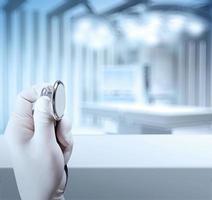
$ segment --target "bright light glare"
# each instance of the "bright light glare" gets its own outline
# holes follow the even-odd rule
[[[106,47],[107,45],[112,43],[113,39],[113,37],[111,31],[108,26],[107,26],[103,24],[98,26],[97,25],[95,32],[94,31],[92,35],[90,35],[90,40],[89,45],[94,48],[98,48],[97,49],[102,47]]]
[[[125,33],[129,39],[140,40],[142,39],[144,33],[144,29],[140,24],[136,22],[131,20],[126,20],[128,21],[124,21],[126,22],[122,24],[122,27]]]
[[[168,26],[171,31],[177,32],[181,32],[183,29],[185,25],[185,17],[181,15],[174,15],[173,17],[172,15],[168,21]]]
[[[160,41],[159,36],[158,38],[157,34],[152,33],[148,34],[147,32],[146,37],[143,38],[146,43],[150,45],[157,45]]]
[[[76,26],[73,34],[73,38],[77,43],[84,44],[88,39],[88,35],[86,34],[90,33],[91,29],[92,29],[92,25],[90,20],[86,19],[82,19],[84,20],[79,21]]]
[[[90,28],[92,27],[91,21],[89,20],[85,20],[87,19],[83,20],[78,24],[78,28],[82,30],[82,31],[86,31],[91,29]]]
[[[150,28],[151,27],[153,29],[157,29],[161,26],[162,22],[162,20],[161,15],[157,14],[149,14],[146,20],[146,22]]]
[[[189,35],[197,36],[201,35],[205,31],[206,27],[203,21],[200,19],[191,15],[186,15],[183,13],[150,13],[144,16],[138,20],[138,18],[131,18],[125,19],[121,23],[121,27],[126,36],[130,41],[135,42],[140,42],[153,45],[159,44],[160,42],[171,43],[175,41],[180,37],[183,32],[187,31]]]
[[[205,28],[204,24],[201,22],[197,20],[194,20],[192,21],[188,24],[187,29],[191,35],[195,36],[199,36],[200,35],[204,32]]]
[[[121,26],[125,34],[129,40],[134,41],[140,42],[151,45],[155,45],[159,43],[159,39],[157,35],[160,26],[159,26],[161,22],[159,19],[160,18],[153,18],[153,17],[149,20],[147,21],[150,23],[141,23],[140,21],[136,20],[131,20],[133,19],[128,20],[124,20],[124,23],[121,24]]]
[[[79,21],[78,20],[77,24],[74,29],[73,38],[76,42],[82,45],[88,46],[92,48],[102,48],[107,46],[111,44],[113,40],[113,34],[111,29],[108,24],[104,23],[99,20],[89,19],[84,19]]]

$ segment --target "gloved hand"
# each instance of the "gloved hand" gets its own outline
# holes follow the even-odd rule
[[[24,91],[18,95],[14,111],[11,116],[6,129],[5,133],[9,146],[15,175],[20,195],[23,200],[40,200],[59,199],[63,199],[63,195],[61,193],[64,189],[66,181],[66,175],[64,170],[64,166],[68,161],[71,155],[73,145],[72,140],[69,134],[71,128],[70,125],[65,118],[60,121],[55,131],[54,121],[50,113],[51,109],[51,105],[49,97],[44,96],[40,97],[40,94],[43,87],[47,86],[47,84],[39,86],[35,86],[30,89]],[[32,110],[33,104],[34,103],[34,113],[32,116]],[[55,139],[57,134],[58,141]]]

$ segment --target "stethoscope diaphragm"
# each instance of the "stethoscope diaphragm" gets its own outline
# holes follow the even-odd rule
[[[66,101],[65,90],[65,88],[63,82],[59,80],[57,80],[54,84],[53,86],[48,86],[43,88],[41,92],[40,96],[47,96],[49,97],[51,101],[52,113],[53,118],[57,121],[61,120],[64,114]]]

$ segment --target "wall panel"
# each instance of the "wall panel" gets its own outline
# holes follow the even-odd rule
[[[3,92],[4,88],[3,75],[3,68],[4,62],[3,64],[4,54],[4,34],[3,36],[4,29],[4,25],[3,27],[4,22],[4,18],[2,10],[0,10],[0,31],[1,29],[0,34],[0,130],[2,133],[3,125],[4,127],[3,118]]]
[[[211,69],[212,65],[211,56],[211,48],[212,44],[211,39],[208,35],[199,39],[195,39],[185,40],[180,46],[178,52],[178,82],[177,80],[178,86],[178,104],[184,104],[192,106],[196,105],[197,106],[212,106],[211,100],[212,96],[212,89],[211,85],[212,85],[211,79],[212,75]]]

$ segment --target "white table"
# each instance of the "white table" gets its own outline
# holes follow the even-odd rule
[[[164,200],[212,200],[212,136],[154,135],[104,135],[102,136],[74,136],[74,151],[69,165],[70,173],[70,177],[66,193],[66,199],[81,200],[91,199],[94,200],[119,200],[123,199],[130,200],[153,200],[157,199]],[[0,135],[0,199],[17,199],[18,193],[12,173],[10,160],[8,156],[7,147],[3,137]]]
[[[133,133],[137,134],[144,133],[149,133],[153,134],[158,133],[172,133],[173,129],[184,127],[198,126],[211,124],[212,120],[212,108],[208,108],[204,107],[200,108],[199,107],[173,106],[148,106],[137,104],[113,104],[89,103],[82,106],[82,110],[84,114],[90,115],[101,118],[111,119],[117,122],[118,126],[118,133],[123,134],[127,133],[128,134]]]

